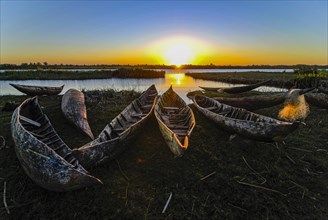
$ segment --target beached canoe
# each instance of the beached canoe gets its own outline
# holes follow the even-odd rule
[[[286,93],[279,93],[277,94],[257,95],[253,96],[243,97],[216,97],[212,98],[222,103],[233,106],[233,107],[244,108],[248,110],[254,110],[271,107],[284,103],[285,99]]]
[[[320,87],[319,86],[318,91],[327,95],[328,95],[328,89],[326,88]]]
[[[197,95],[193,97],[193,101],[197,109],[206,117],[218,125],[222,129],[227,131],[233,134],[237,134],[246,138],[255,140],[260,141],[270,142],[275,141],[281,141],[286,138],[286,136],[292,132],[297,129],[300,123],[296,122],[293,123],[281,121],[268,117],[251,112],[241,108],[236,108],[219,102],[211,98],[204,96],[199,96]]]
[[[198,87],[206,91],[213,92],[217,92],[222,89],[219,87],[208,87],[200,86]]]
[[[252,84],[244,86],[240,86],[224,88],[216,87],[204,87],[198,86],[202,89],[206,91],[220,91],[231,94],[243,93],[244,92],[250,91],[259,87],[267,84],[273,80],[267,80],[265,81],[254,84]]]
[[[165,93],[160,96],[156,105],[155,110],[155,115],[158,122],[159,128],[166,143],[172,152],[176,156],[183,156],[185,152],[188,147],[189,141],[189,137],[195,125],[195,120],[193,112],[190,108],[183,100],[179,95],[174,92],[171,86]]]
[[[53,191],[69,191],[93,185],[101,184],[100,180],[88,174],[88,173],[80,164],[76,157],[72,156],[72,151],[62,140],[54,129],[47,116],[43,113],[36,97],[25,100],[15,111],[12,116],[11,127],[12,136],[14,141],[16,154],[23,168],[28,176],[35,182],[43,188]]]
[[[305,99],[310,105],[314,105],[319,107],[322,108],[328,109],[328,95],[323,93],[309,93],[305,94]]]
[[[293,89],[285,93],[269,94],[257,95],[253,96],[241,97],[214,97],[214,99],[222,103],[233,106],[233,107],[244,108],[248,110],[254,110],[271,107],[278,105],[283,104],[286,99],[297,99],[298,97],[299,96],[309,92],[313,90],[315,88],[311,88],[309,89]]]
[[[62,98],[61,107],[62,112],[66,119],[71,123],[84,134],[88,136],[92,139],[94,139],[94,137],[88,122],[87,117],[87,112],[86,110],[84,94],[82,92],[75,89],[69,89],[63,96]]]
[[[56,95],[60,93],[63,89],[64,85],[63,85],[59,87],[54,87],[38,86],[34,86],[24,85],[14,84],[10,83],[11,87],[12,86],[21,92],[30,96],[37,96],[48,95],[48,96],[52,95]]]
[[[134,100],[117,116],[108,124],[106,126],[96,139],[79,148],[73,150],[74,153],[79,159],[84,166],[94,166],[109,160],[115,159],[118,155],[122,153],[126,148],[135,138],[144,127],[144,126],[152,114],[154,109],[158,94],[155,86],[152,85],[138,98]]]

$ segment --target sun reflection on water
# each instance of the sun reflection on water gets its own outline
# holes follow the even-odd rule
[[[165,75],[165,84],[168,86],[172,85],[175,86],[181,87],[190,86],[196,83],[194,81],[191,77],[185,76],[185,74],[183,73],[170,73]]]

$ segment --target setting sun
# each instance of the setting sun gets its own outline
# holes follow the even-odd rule
[[[186,45],[182,44],[174,44],[167,48],[167,50],[163,52],[165,53],[163,54],[165,61],[166,59],[166,63],[170,65],[175,65],[178,67],[184,64],[192,63],[192,62],[194,58],[194,53],[191,48]]]
[[[163,38],[151,43],[149,46],[150,56],[156,59],[157,62],[168,65],[175,65],[179,67],[184,64],[198,64],[204,56],[209,54],[209,50],[207,44],[200,40],[195,38],[184,36],[171,36],[173,37]]]

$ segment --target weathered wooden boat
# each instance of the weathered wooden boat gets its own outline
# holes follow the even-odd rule
[[[34,86],[24,85],[14,84],[10,83],[11,87],[12,86],[21,92],[30,96],[37,96],[48,95],[48,96],[52,95],[56,95],[60,93],[63,89],[64,85],[63,85],[59,87],[54,87],[38,86]]]
[[[81,147],[73,150],[74,155],[78,157],[82,164],[86,166],[94,166],[103,162],[114,159],[125,150],[125,149],[134,139],[144,126],[152,114],[154,109],[158,94],[155,86],[152,85],[138,98],[134,100],[117,116],[108,124],[106,126],[96,139]]]
[[[12,135],[15,145],[15,151],[20,162],[27,175],[35,182],[43,188],[53,191],[68,191],[102,183],[100,180],[88,174],[88,173],[80,164],[77,158],[72,155],[72,151],[63,141],[58,135],[54,129],[48,118],[42,111],[38,103],[38,99],[36,97],[25,100],[14,112],[11,123],[11,129]]]
[[[320,87],[319,86],[318,91],[327,95],[328,95],[328,89],[326,88]]]
[[[233,107],[244,108],[248,110],[254,110],[271,107],[284,103],[285,99],[286,93],[280,93],[276,94],[258,95],[253,96],[243,97],[216,97],[212,98],[222,103],[233,106]]]
[[[281,121],[268,117],[251,112],[241,108],[237,108],[227,105],[208,97],[204,96],[197,96],[199,95],[193,97],[193,101],[197,109],[206,117],[218,125],[222,129],[227,131],[233,134],[237,134],[246,138],[264,142],[281,141],[289,134],[298,128],[300,123],[298,122],[293,122],[293,123]]]
[[[259,87],[267,84],[273,80],[267,80],[265,81],[254,84],[252,84],[244,86],[240,86],[224,88],[216,87],[204,87],[198,86],[201,88],[206,91],[219,91],[231,94],[243,93],[244,92],[250,91]]]
[[[305,100],[312,105],[319,106],[317,107],[328,109],[328,95],[327,95],[323,93],[309,93],[305,94]]]
[[[290,98],[293,96],[297,97],[313,90],[315,88],[310,88],[308,89],[293,89],[285,93],[269,94],[257,95],[253,96],[241,97],[215,97],[213,98],[221,103],[222,103],[233,106],[233,107],[244,108],[248,110],[254,110],[271,107],[284,103],[286,99],[286,98]]]
[[[82,92],[75,89],[70,89],[62,96],[61,109],[63,114],[67,120],[83,133],[88,136],[92,139],[94,139],[94,137],[88,122],[87,118],[87,114],[84,95]]]
[[[174,92],[172,86],[164,93],[160,96],[156,105],[155,110],[155,115],[158,122],[159,128],[166,143],[172,152],[176,156],[183,156],[189,144],[189,137],[195,125],[195,120],[193,112],[190,108],[179,95]]]
[[[206,91],[214,92],[218,92],[221,88],[219,87],[208,87],[200,86],[198,87]]]

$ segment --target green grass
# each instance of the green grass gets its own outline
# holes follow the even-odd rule
[[[77,79],[81,80],[86,79],[95,79],[118,78],[164,78],[165,71],[148,70],[136,68],[122,68],[120,69],[111,71],[111,70],[73,71],[59,70],[48,70],[26,71],[6,71],[0,74],[0,80],[32,80],[30,79],[39,80],[72,80]]]
[[[84,189],[71,192],[59,193],[47,191],[35,184],[25,173],[16,157],[10,133],[10,120],[12,112],[0,112],[0,134],[6,141],[6,145],[0,151],[0,191],[3,192],[3,184],[7,181],[6,200],[11,213],[7,215],[5,208],[0,205],[0,219],[88,219],[205,219],[211,218],[222,219],[325,219],[328,215],[328,175],[328,117],[327,110],[311,107],[311,112],[306,121],[307,125],[300,128],[288,137],[285,143],[259,143],[242,140],[229,141],[229,134],[219,129],[200,114],[192,106],[196,119],[196,126],[192,133],[188,150],[183,158],[174,158],[165,143],[158,129],[156,120],[152,118],[135,142],[116,160],[89,170],[91,174],[103,180],[104,185]],[[139,94],[132,91],[117,92],[110,91],[106,92],[86,92],[86,103],[90,125],[95,135]],[[60,109],[61,95],[52,97],[41,97],[40,102],[55,128],[66,143],[73,148],[86,144],[90,140],[83,136],[63,118]],[[28,96],[1,96],[0,101],[0,108],[9,100],[20,103]],[[276,117],[281,106],[257,111],[262,114]],[[161,213],[171,191],[173,195],[165,214]],[[217,173],[203,180],[199,179],[213,172]],[[123,173],[129,178],[124,177],[118,167],[118,162]]]
[[[186,73],[186,75],[190,76],[197,79],[201,79],[215,81],[225,82],[229,83],[252,84],[271,79],[272,81],[267,85],[271,86],[283,88],[288,88],[292,86],[293,82],[296,78],[297,74],[290,72],[262,72],[227,72],[205,73]]]

